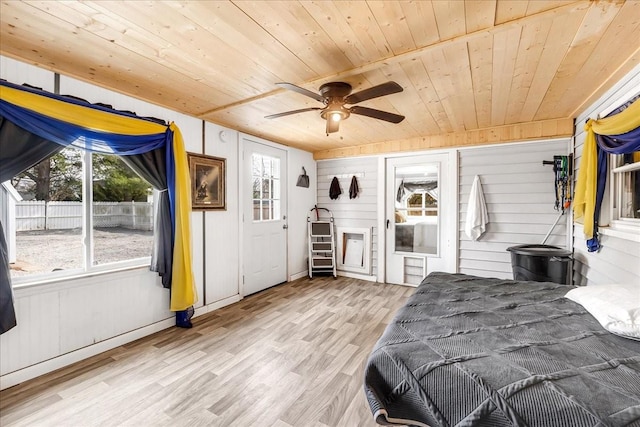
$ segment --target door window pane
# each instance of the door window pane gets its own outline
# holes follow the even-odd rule
[[[261,200],[257,199],[253,199],[253,220],[256,221],[260,221],[261,219]]]
[[[280,202],[280,159],[253,153],[252,158],[253,206],[253,221],[260,221],[277,220],[281,218]]]
[[[270,176],[275,178],[278,179],[280,178],[280,160],[277,158],[272,158],[271,166],[272,166],[271,174]]]
[[[267,220],[273,219],[272,210],[272,205],[270,200],[263,200],[263,211],[264,219]]]
[[[260,178],[253,178],[252,183],[253,181],[253,198],[256,199],[260,199],[261,192],[260,189],[260,185],[261,181]]]
[[[270,189],[271,184],[271,180],[268,178],[263,178],[262,183],[262,195],[264,199],[266,199],[270,198],[271,192],[271,187]]]

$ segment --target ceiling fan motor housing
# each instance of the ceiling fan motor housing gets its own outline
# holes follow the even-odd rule
[[[352,91],[352,87],[350,84],[343,82],[330,82],[324,84],[320,86],[319,90],[321,95],[325,98],[343,98],[349,95]]]

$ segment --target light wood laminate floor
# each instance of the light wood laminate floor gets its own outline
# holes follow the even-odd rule
[[[193,319],[193,329],[168,329],[19,385],[0,392],[0,426],[260,426],[264,427],[375,426],[363,390],[363,368],[369,353],[387,324],[414,289],[347,278],[316,277],[283,284],[246,298],[235,304]]]

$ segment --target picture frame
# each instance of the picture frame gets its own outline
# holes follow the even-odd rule
[[[188,157],[190,178],[190,183],[192,195],[192,210],[226,210],[226,159],[217,157],[191,153],[187,153]]]

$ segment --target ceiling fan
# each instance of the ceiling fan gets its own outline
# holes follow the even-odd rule
[[[325,107],[312,107],[265,116],[265,118],[270,119],[310,111],[320,110],[320,116],[326,120],[326,135],[339,131],[339,122],[354,114],[361,115],[394,123],[400,123],[405,117],[401,115],[375,109],[354,105],[367,100],[403,91],[402,87],[396,82],[390,81],[352,94],[352,86],[344,82],[331,82],[320,85],[319,94],[287,82],[275,83],[280,87],[294,91],[323,103]],[[351,104],[351,107],[346,107],[345,104]]]

